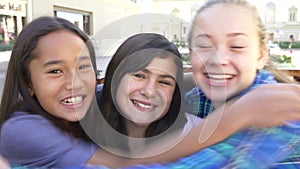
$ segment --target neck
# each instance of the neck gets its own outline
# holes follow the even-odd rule
[[[143,125],[138,125],[131,121],[127,120],[126,123],[127,130],[128,132],[128,136],[135,138],[144,138],[145,136],[146,131],[148,127],[148,125],[142,126]]]
[[[228,100],[224,101],[215,101],[213,102],[214,108],[215,109],[216,109],[223,106],[228,106],[232,104],[238,100],[239,98],[240,97],[235,97]]]
[[[226,105],[226,100],[224,101],[216,100],[218,101],[213,100],[212,101],[214,108],[215,109],[216,109],[224,105],[225,103]]]

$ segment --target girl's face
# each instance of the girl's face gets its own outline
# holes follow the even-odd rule
[[[174,61],[171,57],[161,58],[156,56],[144,69],[137,72],[128,73],[124,75],[120,82],[119,86],[117,90],[116,99],[118,106],[121,110],[123,114],[123,116],[136,125],[144,127],[157,120],[164,116],[169,109],[173,96],[176,84],[176,79],[177,67]]]
[[[212,100],[216,107],[225,101],[237,95],[251,85],[255,78],[257,70],[263,68],[268,58],[267,55],[267,50],[261,50],[259,41],[258,30],[256,23],[249,12],[238,6],[230,5],[215,5],[206,9],[197,16],[192,35],[191,42],[191,61],[193,74],[198,86],[202,89],[206,96]]]
[[[42,107],[49,113],[59,118],[74,122],[82,119],[85,115],[94,97],[96,80],[94,71],[88,50],[83,40],[75,34],[65,30],[56,31],[42,37],[38,42],[37,51],[38,57],[32,60],[29,65],[29,68],[31,76],[31,85],[30,92],[37,97],[38,100]]]

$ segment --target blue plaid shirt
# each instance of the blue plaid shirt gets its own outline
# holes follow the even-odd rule
[[[249,129],[238,132],[222,142],[202,150],[187,157],[179,159],[179,160],[173,163],[142,165],[131,166],[126,169],[206,169],[231,169],[235,168],[240,169],[263,169],[267,168],[272,169],[295,169],[300,168],[299,158],[300,156],[300,123],[295,122],[290,125],[259,130]],[[213,106],[210,100],[206,98],[202,91],[196,87],[187,93],[186,99],[192,108],[192,113],[193,113],[201,117],[205,117],[213,110]],[[242,95],[246,93],[260,85],[265,84],[276,83],[273,75],[266,71],[260,71],[251,87],[240,94]],[[89,168],[106,169],[106,167],[95,166],[91,167],[72,167],[67,169],[84,169]]]
[[[130,168],[143,169],[141,168],[174,169],[220,169],[218,168],[229,169],[235,168],[242,169],[263,169],[267,168],[278,169],[293,169],[300,168],[300,122],[296,122],[280,127],[276,127],[259,130],[249,129],[240,131],[230,137],[222,142],[200,151],[187,157],[180,159],[173,163],[145,165],[138,165]],[[193,113],[201,117],[205,117],[213,110],[213,106],[210,100],[206,98],[202,91],[197,87],[187,93],[186,98],[193,110]],[[241,93],[241,96],[247,93],[253,89],[263,84],[277,83],[273,75],[266,71],[263,70],[258,73],[254,82],[250,88]]]
[[[300,168],[300,122],[296,122],[280,127],[276,127],[259,130],[249,129],[238,132],[222,142],[205,149],[172,163],[143,165],[138,165],[125,168],[128,169],[204,169],[231,169],[235,168],[240,169],[296,169]],[[206,98],[199,88],[195,88],[187,93],[186,97],[193,109],[193,113],[194,113],[201,117],[204,117],[213,110],[213,107],[210,100]],[[252,86],[241,94],[242,95],[246,93],[260,85],[265,84],[276,83],[272,74],[266,71],[260,71],[257,76]],[[65,168],[66,169],[107,169],[107,167],[101,166],[74,166]]]

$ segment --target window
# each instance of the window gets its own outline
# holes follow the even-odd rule
[[[271,2],[269,4],[268,2],[266,6],[265,17],[265,21],[271,23],[275,22],[275,4]]]
[[[17,16],[4,15],[0,15],[0,44],[4,43],[5,44],[9,44],[14,42],[14,40],[18,33]],[[19,18],[21,19],[22,24],[24,24],[24,19],[23,17]],[[20,25],[18,26],[22,26],[24,25]],[[19,28],[20,30],[22,29],[20,28]]]
[[[292,22],[296,22],[297,20],[297,8],[294,6],[293,6],[289,8],[289,21]]]
[[[90,15],[89,13],[74,11],[58,9],[54,11],[54,16],[60,17],[66,19],[70,21],[80,28],[82,30],[89,35],[91,35],[90,20]]]

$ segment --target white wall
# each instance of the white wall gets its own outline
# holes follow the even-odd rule
[[[140,9],[138,5],[133,3],[120,0],[91,0],[87,1],[77,0],[30,0],[28,5],[30,5],[32,10],[31,18],[33,19],[40,16],[44,15],[48,15],[53,16],[54,7],[58,7],[67,9],[87,12],[92,14],[91,23],[92,34],[96,32],[106,25],[110,23],[123,17],[135,14],[140,12]]]

